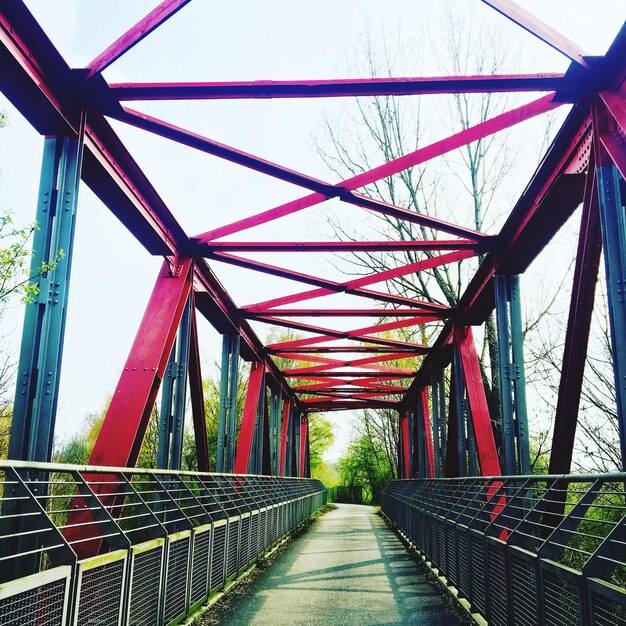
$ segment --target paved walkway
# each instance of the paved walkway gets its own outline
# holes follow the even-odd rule
[[[405,548],[372,507],[356,505],[338,505],[337,509],[324,514],[303,534],[292,542],[269,569],[251,586],[250,590],[220,617],[220,622],[233,626],[246,625],[356,625],[409,624],[454,626],[461,623],[446,607],[440,597],[408,555]]]

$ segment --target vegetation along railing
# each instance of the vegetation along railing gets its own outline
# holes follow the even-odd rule
[[[252,565],[262,555],[324,505],[326,493],[320,481],[309,479],[114,468],[8,462],[0,462],[0,578],[0,623],[4,626],[114,626],[118,625],[149,626],[177,624]]]
[[[626,474],[576,476],[543,476],[392,481],[382,492],[382,510],[448,584],[493,626],[544,624],[558,626],[587,624],[608,625],[626,625]]]

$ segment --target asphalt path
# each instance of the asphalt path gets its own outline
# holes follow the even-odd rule
[[[321,516],[307,531],[292,541],[270,567],[236,600],[219,617],[219,622],[233,626],[254,625],[362,625],[407,624],[455,626],[463,623],[450,611],[440,593],[427,580],[425,572],[417,566],[393,531],[389,529],[373,507],[343,504]]]

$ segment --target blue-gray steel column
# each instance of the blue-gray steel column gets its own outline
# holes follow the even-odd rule
[[[270,386],[270,393],[269,415],[270,437],[270,453],[271,475],[279,475],[280,441],[282,406],[282,391],[280,387]]]
[[[51,457],[57,406],[72,258],[78,192],[82,159],[82,139],[58,137],[45,139],[36,217],[37,225],[33,238],[33,251],[30,269],[31,280],[39,287],[33,302],[26,305],[9,446],[9,457],[16,460],[49,461]],[[42,272],[45,265],[51,263],[55,269]]]
[[[264,431],[264,416],[267,397],[265,382],[265,374],[263,374],[256,411],[252,443],[248,467],[248,472],[255,474],[263,474],[263,453]]]
[[[495,275],[495,291],[498,343],[500,391],[500,411],[502,423],[502,453],[505,475],[530,474],[530,459],[524,364],[519,276]]]
[[[239,351],[240,339],[239,335],[224,335],[223,339],[220,386],[220,401],[218,423],[217,459],[216,472],[232,472],[234,464],[235,431],[237,410],[237,398],[239,363]]]
[[[446,443],[447,439],[446,417],[444,372],[442,368],[433,371],[431,379],[431,398],[433,418],[433,441],[435,478],[444,476]]]
[[[416,399],[412,414],[413,418],[409,423],[413,422],[413,427],[415,430],[415,435],[413,439],[414,450],[412,456],[414,465],[410,469],[412,478],[414,477],[416,469],[420,478],[427,478],[427,468],[425,444],[424,415],[423,409],[420,397]],[[417,467],[415,467],[415,459],[417,462]]]
[[[604,165],[596,168],[602,235],[609,313],[618,423],[621,449],[622,469],[626,468],[626,290],[626,218],[623,200],[626,196],[624,181],[614,165]]]
[[[457,425],[457,442],[458,476],[467,476],[468,469],[467,458],[467,444],[466,415],[465,386],[463,380],[463,373],[459,353],[455,347],[453,359],[455,394],[454,393]]]
[[[190,298],[186,305],[179,327],[177,342],[173,346],[162,387],[162,395],[159,431],[159,444],[157,456],[157,468],[181,470],[184,427],[184,416],[186,401],[189,353],[191,310],[192,303]]]

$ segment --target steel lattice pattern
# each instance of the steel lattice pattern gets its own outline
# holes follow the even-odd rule
[[[25,484],[17,501],[29,511],[36,511],[36,523],[23,542],[3,540],[16,552],[12,556],[16,571],[26,572],[25,578],[16,577],[0,587],[0,625],[71,626],[151,626],[181,622],[211,593],[245,570],[268,545],[276,543],[325,504],[325,491],[319,480],[211,474],[162,470],[90,468],[86,471],[59,465],[26,464],[14,467],[4,462],[11,481],[0,482],[0,494],[5,500],[12,491],[1,487]],[[298,512],[285,527],[280,524],[279,510],[288,502],[298,502]],[[68,511],[88,511],[91,520],[83,525],[73,523],[66,539]],[[41,546],[45,559],[36,559],[20,546]],[[66,579],[71,594],[67,600],[64,595]],[[45,562],[46,571],[31,571]],[[89,502],[80,494],[91,493]],[[77,551],[86,556],[77,560]]]
[[[167,569],[167,574],[165,582],[165,624],[168,624],[185,613],[188,564],[190,543],[190,537],[186,537],[170,543],[169,549]]]
[[[64,599],[66,580],[61,579],[0,600],[0,625],[5,626],[63,626],[64,608]]]
[[[119,560],[81,572],[80,589],[77,622],[77,626],[91,626],[114,625],[118,623],[123,590],[123,579],[125,560]]]
[[[161,571],[163,551],[160,546],[135,555],[133,559],[133,571],[131,585],[131,593],[129,623],[133,626],[151,626],[157,623],[160,593],[159,584],[161,577]]]

